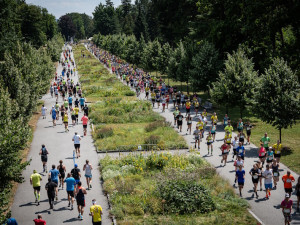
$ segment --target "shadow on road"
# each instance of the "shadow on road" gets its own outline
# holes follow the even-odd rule
[[[68,223],[78,221],[78,219],[76,218],[73,218],[63,221],[63,223]]]

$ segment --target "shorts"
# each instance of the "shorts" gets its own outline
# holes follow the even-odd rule
[[[297,195],[295,196],[300,197],[300,191],[295,194]]]
[[[247,131],[246,134],[247,132],[247,136],[251,136],[251,131]]]
[[[75,178],[75,182],[77,185],[80,181],[81,180],[76,180]]]
[[[237,153],[236,149],[233,149],[234,156],[235,155],[237,155]]]
[[[68,122],[64,122],[64,124],[68,125]]]
[[[85,177],[90,178],[92,178],[92,175],[85,175]]]
[[[52,180],[52,182],[56,183],[57,184],[58,184],[58,180]]]
[[[56,120],[56,114],[54,117],[52,114],[52,119],[55,120]]]
[[[239,142],[244,142],[244,138],[239,138]]]
[[[42,162],[47,162],[48,159],[47,156],[43,156],[42,154],[41,159]]]
[[[152,99],[153,104],[155,101],[155,99]]]
[[[178,126],[182,126],[182,121],[177,121]]]
[[[267,152],[269,149],[269,147],[264,147]]]
[[[63,117],[65,113],[63,112],[61,112],[61,116]]]
[[[74,197],[74,191],[67,191],[68,192],[66,193],[72,197]]]
[[[211,134],[215,134],[216,132],[215,131],[211,131]]]
[[[212,144],[212,142],[207,142],[207,144],[208,146]]]
[[[280,158],[281,156],[281,154],[274,154],[275,159],[276,158]]]
[[[259,178],[255,179],[252,178],[252,182],[254,183],[258,183],[259,182]]]
[[[228,155],[228,152],[224,153],[222,151],[222,156],[227,155]]]
[[[262,159],[266,157],[267,156],[259,156],[260,159]]]
[[[42,187],[38,186],[37,187],[33,187],[34,190],[39,191],[40,191],[40,188]]]
[[[100,222],[92,222],[93,225],[102,225],[102,221],[98,221]]]
[[[83,128],[86,129],[87,127],[87,125],[83,125]]]
[[[78,119],[78,115],[75,115],[75,118]]]
[[[85,207],[85,200],[77,200],[77,205]]]
[[[284,188],[286,193],[292,193],[292,188]]]
[[[189,113],[190,111],[190,107],[188,110],[186,107],[186,112]]]
[[[72,115],[71,117],[73,121],[76,120],[76,119],[75,115]]]
[[[60,179],[64,179],[65,177],[65,173],[60,173]]]
[[[244,186],[244,182],[238,182],[239,187],[240,186]]]
[[[69,103],[69,107],[71,108],[72,107],[72,103]]]
[[[272,160],[268,160],[267,158],[267,163],[272,163],[274,161]]]
[[[195,140],[199,140],[199,136],[195,136]]]
[[[242,128],[238,128],[238,132],[241,132],[243,129]]]
[[[80,144],[74,144],[75,149],[80,148]]]
[[[269,184],[265,184],[265,189],[272,189],[273,188],[273,184],[271,183]]]

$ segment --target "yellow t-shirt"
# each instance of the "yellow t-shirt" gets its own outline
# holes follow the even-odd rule
[[[68,122],[68,116],[65,112],[64,118],[64,122]]]
[[[216,116],[212,115],[214,116],[211,116],[211,120],[215,123],[216,123],[218,119],[216,114]]]
[[[225,138],[223,139],[225,139],[227,144],[230,144],[231,142],[232,135],[231,134],[227,135],[225,133]]]
[[[38,187],[42,185],[40,185],[41,175],[39,173],[35,173],[33,174],[32,174],[30,178],[31,178],[33,186],[34,187]]]
[[[273,149],[275,150],[275,154],[281,154],[282,148],[282,144],[277,145],[277,143],[273,145]]]
[[[204,125],[205,124],[201,121],[200,120],[197,124],[200,130],[202,130]]]
[[[75,114],[76,115],[78,115],[79,111],[79,108],[77,107],[74,108]]]
[[[101,213],[102,209],[100,205],[92,205],[90,208],[90,212],[93,213],[93,222],[100,222],[101,220]]]
[[[202,116],[205,117],[207,117],[207,112],[202,112]]]

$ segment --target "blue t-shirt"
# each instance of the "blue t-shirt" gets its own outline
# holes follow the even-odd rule
[[[55,181],[53,180],[58,181],[58,179],[59,171],[56,169],[52,169],[48,172],[51,173],[51,180],[53,181]]]
[[[244,183],[245,179],[244,178],[245,171],[243,169],[242,171],[238,170],[236,172],[237,179],[238,177],[238,182],[240,183]]]
[[[84,98],[80,98],[80,105],[84,105],[85,99]]]
[[[245,150],[244,146],[238,146],[236,150],[238,155],[244,156],[244,150]]]
[[[72,104],[72,97],[69,97],[68,100],[69,104]]]
[[[18,225],[18,224],[15,218],[11,218],[7,219],[7,220],[5,224],[8,225]]]
[[[56,117],[56,110],[54,109],[52,109],[52,117]]]
[[[67,185],[67,191],[74,191],[74,187],[76,183],[75,179],[72,177],[68,177],[70,178],[66,178],[64,181]]]

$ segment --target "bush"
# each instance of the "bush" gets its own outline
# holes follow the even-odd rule
[[[113,136],[113,129],[110,127],[104,127],[102,128],[96,132],[97,138],[101,139],[106,138],[112,136]]]
[[[161,121],[156,121],[148,124],[145,128],[146,133],[147,132],[151,132],[155,130],[160,127],[168,127],[169,125],[170,124],[163,120],[159,120]]]
[[[147,144],[158,144],[158,143],[160,140],[160,136],[155,135],[151,135],[151,136],[145,138],[144,143]]]
[[[169,181],[162,183],[158,186],[158,191],[161,197],[165,202],[164,206],[165,210],[169,213],[176,213],[181,214],[198,212],[202,213],[206,213],[215,210],[215,204],[212,199],[209,193],[204,186],[195,182],[190,182],[182,181],[176,180],[178,181]]]

